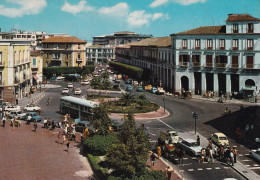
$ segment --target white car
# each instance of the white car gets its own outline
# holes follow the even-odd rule
[[[250,150],[250,156],[254,158],[260,162],[260,149],[253,149],[255,150]]]
[[[21,109],[21,107],[20,106],[12,105],[8,105],[5,107],[5,111],[20,111]]]
[[[14,118],[16,115],[18,119],[24,120],[26,115],[26,113],[24,113],[21,111],[11,111],[8,113],[8,117],[10,118]]]
[[[82,91],[81,90],[80,88],[76,88],[76,90],[74,92],[75,95],[80,95]]]
[[[62,76],[58,76],[56,80],[62,80],[66,78]]]
[[[63,88],[62,92],[60,93],[65,94],[69,94],[69,89],[67,88]]]
[[[24,111],[39,111],[42,109],[38,106],[33,105],[35,104],[28,104],[28,105],[24,107]]]
[[[215,134],[211,134],[210,138],[214,144],[218,146],[222,146],[227,145],[228,147],[229,143],[229,142],[226,136],[227,135],[225,135],[222,133],[213,133]]]
[[[73,88],[74,87],[72,83],[68,83],[67,87],[69,88]]]
[[[197,141],[196,141],[192,139],[183,139],[183,140],[178,142],[177,145],[179,147],[185,150],[187,154],[190,154],[195,156],[199,156],[201,153],[202,147],[198,145],[197,146]]]
[[[91,83],[87,80],[85,80],[81,82],[81,85],[89,85]]]

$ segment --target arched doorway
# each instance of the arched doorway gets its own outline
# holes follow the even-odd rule
[[[247,79],[245,82],[245,86],[255,86],[255,82],[251,79]]]
[[[187,76],[182,76],[181,79],[181,89],[184,89],[185,91],[189,91],[189,80]]]

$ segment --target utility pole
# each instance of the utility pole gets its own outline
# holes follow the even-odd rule
[[[195,135],[196,133],[196,121],[198,118],[198,113],[194,112],[192,112],[193,116],[193,117],[195,120]]]

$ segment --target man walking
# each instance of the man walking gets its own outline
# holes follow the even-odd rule
[[[200,146],[200,138],[198,134],[197,137],[197,145]]]
[[[151,163],[151,169],[153,169],[155,163],[155,159],[156,157],[154,153],[152,153],[151,157],[150,155]]]
[[[183,165],[183,159],[185,151],[182,149],[180,149],[179,154],[179,164],[182,165]]]
[[[3,128],[4,126],[5,128],[6,118],[4,115],[2,119],[3,124]]]
[[[48,128],[47,123],[47,119],[46,116],[43,122],[44,124],[44,128],[48,129],[46,128]]]
[[[171,178],[171,176],[173,171],[169,165],[165,170],[166,178],[168,180],[172,179]]]
[[[236,163],[237,150],[235,146],[234,145],[233,149],[234,163]]]
[[[36,134],[37,132],[38,125],[36,120],[35,119],[34,126],[34,130]]]

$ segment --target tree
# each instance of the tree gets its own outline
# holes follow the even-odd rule
[[[137,99],[138,99],[138,103],[142,106],[148,103],[148,101],[147,97],[143,94],[139,95]]]
[[[119,143],[113,145],[109,148],[107,153],[106,158],[110,165],[119,172],[128,177],[132,177],[135,175],[139,176],[145,172],[146,164],[150,147],[149,137],[144,134],[144,128],[140,127],[141,128],[136,129],[135,120],[133,114],[130,113],[124,117],[123,130],[118,134]]]
[[[130,105],[131,103],[134,99],[134,95],[133,95],[130,93],[122,93],[122,97],[119,99],[124,102],[126,106]]]
[[[110,133],[110,129],[112,126],[112,122],[110,118],[109,117],[109,112],[108,112],[106,107],[104,103],[102,102],[101,102],[98,107],[93,108],[93,114],[91,120],[90,119],[92,126],[98,131],[95,133],[102,135],[106,135]]]

